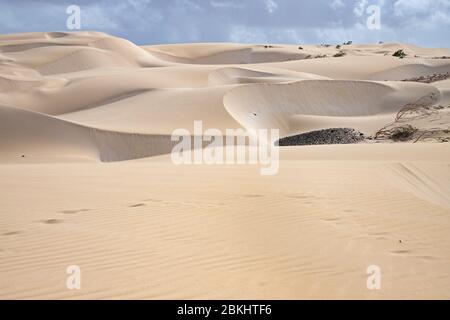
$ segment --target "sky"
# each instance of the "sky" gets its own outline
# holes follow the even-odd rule
[[[99,0],[95,1],[79,0],[0,0],[0,34],[39,31],[69,31],[66,23],[69,16],[66,11],[69,5],[77,5],[80,9],[80,25],[82,31],[100,31],[122,37],[141,45],[148,44],[198,42],[229,42],[295,44],[318,43],[342,43],[350,40],[357,43],[401,42],[430,47],[450,47],[450,0]]]

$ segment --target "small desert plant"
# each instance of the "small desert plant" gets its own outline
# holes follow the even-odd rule
[[[342,57],[346,55],[346,53],[342,51],[341,51],[337,53],[332,57]]]
[[[398,58],[402,59],[408,55],[402,50],[404,49],[400,49],[396,51],[393,55],[394,57],[398,57]]]
[[[298,48],[299,50],[303,50],[303,47],[299,46]]]
[[[406,126],[397,127],[392,130],[391,135],[391,139],[394,141],[407,141],[411,139],[414,134],[418,131],[418,129],[410,125],[404,125]]]
[[[336,48],[336,49],[340,49],[341,47],[341,45],[337,45]]]

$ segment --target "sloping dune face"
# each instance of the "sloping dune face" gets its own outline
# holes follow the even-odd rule
[[[372,117],[372,120],[382,126],[383,118],[378,117],[395,114],[407,105],[414,104],[433,104],[440,100],[440,91],[433,86],[421,84],[407,83],[401,85],[363,81],[307,80],[293,83],[268,85],[264,84],[257,84],[236,88],[227,93],[224,100],[225,107],[237,121],[247,128],[270,129],[280,129],[282,135],[303,132],[301,117],[315,116],[340,118],[345,117]],[[333,126],[333,123],[329,123],[325,126]],[[323,128],[325,124],[317,124]]]
[[[309,54],[303,51],[298,50],[296,46],[278,46],[256,45],[228,44],[219,44],[215,45],[207,44],[183,44],[179,45],[166,45],[147,47],[147,50],[162,60],[178,63],[201,64],[248,64],[300,60],[307,58]]]
[[[0,132],[0,147],[3,155],[12,160],[16,156],[36,158],[45,161],[53,158],[57,159],[66,158],[72,161],[80,160],[87,161],[93,161],[97,159],[106,162],[127,160],[154,156],[169,153],[175,144],[169,135],[136,134],[123,132],[108,131],[80,125],[30,111],[0,106],[0,117],[1,121]]]
[[[286,70],[281,70],[277,69],[273,70],[267,66],[264,71],[260,71],[253,69],[245,68],[227,67],[225,68],[216,70],[210,73],[208,77],[209,83],[211,85],[241,84],[252,83],[282,83],[308,79],[330,79],[328,78],[313,74],[301,72],[294,72]]]
[[[248,129],[271,128],[280,129],[281,135],[295,134],[317,129],[344,126],[371,133],[393,121],[397,112],[406,105],[431,105],[448,100],[450,90],[447,81],[425,84],[398,81],[411,77],[450,71],[450,59],[437,59],[450,53],[447,49],[427,49],[399,44],[330,46],[320,45],[273,45],[220,43],[138,46],[127,40],[96,32],[48,32],[8,35],[0,35],[0,103],[3,115],[0,119],[2,134],[2,154],[37,154],[62,157],[77,154],[81,157],[106,161],[140,158],[170,152],[172,144],[168,138],[175,129],[183,128],[192,132],[194,121],[202,120],[204,129],[215,128],[220,130],[244,128]],[[408,54],[406,59],[394,58],[391,53],[403,47]]]
[[[19,109],[0,106],[0,146],[3,155],[10,155],[17,154],[28,156],[31,154],[36,155],[53,156],[70,155],[74,156],[81,155],[95,158],[97,152],[94,141],[91,140],[88,128],[83,128],[75,124],[69,123],[41,114]]]

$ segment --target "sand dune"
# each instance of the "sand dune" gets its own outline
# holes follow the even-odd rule
[[[217,46],[210,44],[192,44],[182,45],[170,45],[147,47],[146,49],[160,59],[176,63],[199,64],[246,64],[275,62],[305,59],[309,54],[299,50],[293,46],[270,46],[259,45],[223,44],[217,44]]]
[[[430,63],[415,64],[411,64],[400,66],[387,70],[372,75],[371,78],[375,80],[401,80],[420,76],[433,74],[450,72],[450,63],[444,60],[440,62]]]
[[[337,79],[368,80],[401,80],[426,74],[439,73],[447,70],[450,63],[450,59],[433,59],[411,58],[400,59],[395,57],[382,55],[364,55],[361,52],[360,55],[349,54],[338,59],[333,57],[329,57],[318,59],[311,59],[278,63],[271,63],[267,66],[297,71],[311,73],[330,78]],[[372,63],[368,64],[367,60],[369,56]]]
[[[95,144],[89,137],[89,131],[79,126],[50,117],[45,115],[19,109],[1,106],[0,109],[0,144],[2,151],[2,156],[9,156],[14,155],[18,158],[35,154],[50,155],[69,155],[76,156],[81,155],[81,157],[88,156],[94,156],[96,152]]]
[[[450,229],[450,144],[450,78],[426,84],[407,80],[420,76],[430,77],[450,71],[450,49],[421,48],[403,43],[335,45],[309,45],[209,43],[141,46],[100,32],[39,32],[0,36],[0,298],[175,298],[289,299],[308,298],[449,298]],[[292,146],[280,148],[279,174],[261,177],[259,165],[173,165],[171,133],[180,127],[192,132],[195,120],[203,120],[203,129],[278,128],[283,136],[327,128],[352,128],[367,135],[363,143],[348,145]],[[66,267],[75,264],[82,269],[82,290],[66,289]],[[383,277],[381,290],[366,289],[366,267],[379,264]],[[414,138],[401,136],[375,139],[379,130],[404,126],[415,126]],[[407,55],[403,60],[391,55],[401,48]]]
[[[450,195],[448,192],[448,182],[449,178],[448,174],[448,170],[445,170],[445,166],[439,165],[434,166],[418,164],[400,164],[392,165],[392,169],[398,175],[399,179],[393,179],[398,187],[408,190],[415,194],[421,198],[448,208],[450,207]],[[447,172],[442,175],[442,169]]]
[[[106,101],[99,105],[81,111],[60,115],[59,118],[111,130],[118,130],[126,132],[162,134],[170,134],[178,128],[185,128],[192,132],[194,121],[202,119],[204,128],[216,128],[224,131],[228,128],[237,128],[241,127],[223,107],[223,95],[230,89],[226,87],[205,87],[207,88],[154,90],[138,92],[132,95],[123,96],[119,99]]]
[[[224,99],[225,106],[232,116],[246,128],[254,128],[265,129],[279,128],[282,136],[306,131],[303,126],[304,122],[302,116],[317,116],[336,117],[336,123],[328,122],[327,126],[338,126],[340,117],[364,117],[373,116],[372,121],[377,122],[378,127],[386,122],[386,118],[378,116],[390,115],[393,121],[397,112],[409,104],[428,105],[436,103],[440,100],[440,92],[433,86],[411,83],[382,83],[362,81],[309,80],[293,83],[268,85],[262,84],[252,85],[236,88],[227,93]],[[362,127],[355,118],[354,126],[361,131],[366,131],[366,127]],[[318,128],[325,128],[324,124],[317,121]]]
[[[245,84],[246,83],[279,83],[310,79],[328,79],[328,78],[319,76],[312,74],[300,72],[292,72],[280,69],[275,69],[265,68],[265,71],[259,71],[254,69],[244,68],[229,67],[227,68],[219,69],[211,72],[208,77],[209,83],[211,85]]]
[[[0,156],[0,160],[8,162],[23,158],[36,158],[38,162],[47,160],[52,157],[65,157],[72,161],[82,158],[107,162],[134,159],[170,153],[175,143],[171,141],[171,135],[147,135],[101,130],[76,124],[38,113],[12,108],[0,106],[0,147],[3,151]]]

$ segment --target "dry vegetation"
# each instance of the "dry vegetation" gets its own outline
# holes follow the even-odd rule
[[[370,140],[374,140],[380,142],[386,141],[403,142],[450,142],[450,106],[434,105],[432,106],[409,106],[405,108],[398,113],[395,121],[379,130]]]

